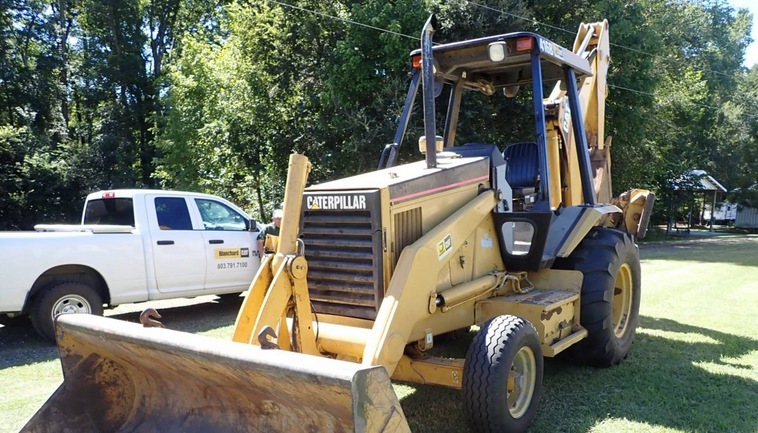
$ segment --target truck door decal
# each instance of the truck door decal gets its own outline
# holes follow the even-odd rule
[[[214,250],[215,259],[228,259],[245,258],[250,257],[249,248],[219,248]]]

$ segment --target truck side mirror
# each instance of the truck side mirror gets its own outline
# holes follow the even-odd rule
[[[250,219],[245,221],[247,231],[253,232],[257,231],[257,225],[255,220],[254,219]]]

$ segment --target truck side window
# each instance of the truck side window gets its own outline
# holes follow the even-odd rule
[[[158,223],[161,230],[191,230],[193,229],[189,213],[186,202],[184,198],[176,198],[163,197],[154,199]]]
[[[203,199],[194,199],[197,205],[206,230],[242,231],[246,230],[246,218],[228,206],[222,203],[216,201]]]

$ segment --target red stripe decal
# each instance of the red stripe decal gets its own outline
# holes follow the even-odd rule
[[[391,202],[395,203],[417,197],[436,192],[454,188],[460,186],[488,179],[489,175],[479,177],[451,184],[415,193],[410,194],[396,198],[391,200]]]

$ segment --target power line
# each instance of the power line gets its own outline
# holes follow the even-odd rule
[[[264,1],[276,4],[281,6],[306,12],[316,15],[341,21],[347,23],[371,29],[402,37],[411,39],[418,42],[421,38],[382,28],[344,18],[335,16],[321,12],[286,3],[275,0],[264,0]]]
[[[531,22],[533,25],[537,24],[573,35],[576,33],[563,28],[522,16],[471,1],[466,2],[481,8],[496,12],[522,20]],[[645,52],[635,48],[609,42],[611,46],[631,51],[636,53],[653,57],[658,57],[650,53]],[[608,84],[609,87],[631,92],[655,97],[659,97],[656,94],[620,86]],[[685,100],[684,102],[705,108],[713,109],[723,112],[723,108],[699,103],[693,101]],[[702,68],[701,71],[733,78],[732,76],[726,73],[705,68]],[[686,63],[672,59],[662,59],[664,60],[681,64],[686,65]],[[742,114],[749,118],[758,118],[758,115]]]
[[[466,2],[468,3],[481,8],[496,12],[526,21],[530,21],[534,24],[539,24],[555,30],[561,31],[574,35],[577,33],[562,28],[538,21],[532,18],[521,16],[508,12],[485,5],[474,2],[468,1]]]
[[[467,1],[467,3],[485,9],[496,12],[522,20],[530,22],[534,25],[538,24],[546,27],[573,35],[577,34],[569,30],[530,18],[508,12],[475,2]],[[609,42],[611,46],[623,49],[647,56],[661,59],[665,61],[686,65],[688,64],[683,61],[672,59],[663,58],[647,52],[631,47]],[[702,71],[727,77],[733,77],[726,73],[706,68],[698,68]]]
[[[617,85],[608,84],[608,87],[621,90],[628,91],[634,93],[650,96],[657,98],[660,96],[651,92],[647,92],[639,90]],[[692,101],[684,99],[677,101],[673,98],[669,99],[675,102],[682,102],[693,105],[714,110],[719,111],[723,113],[724,111],[722,107],[713,106]],[[758,115],[753,115],[746,113],[742,113],[743,116],[754,119],[758,117]]]
[[[348,19],[305,8],[298,6],[275,0],[263,0],[281,6],[297,10],[359,26],[418,41],[420,37],[416,37],[406,34]],[[467,1],[468,3],[481,8],[530,22],[534,25],[538,24],[558,31],[564,32],[571,35],[575,35],[575,32],[530,18],[508,12],[475,2]],[[610,42],[608,43],[612,46],[631,51],[640,54],[652,57],[658,57],[650,53],[634,48]],[[698,68],[702,71],[729,77],[733,77],[726,73],[705,68]],[[672,59],[660,58],[666,61],[686,65],[685,62]],[[438,45],[438,43],[433,44]]]
[[[647,92],[629,88],[621,86],[609,84],[606,85],[611,88],[618,89],[628,91],[635,93],[651,96],[656,97],[659,96],[651,92]]]
[[[418,41],[419,38],[409,35],[351,20],[293,5],[275,0],[263,0],[268,2],[320,16],[325,17],[358,26]],[[568,30],[521,16],[472,2],[470,4],[517,18],[522,20],[529,21],[551,28],[565,32],[573,35],[574,33]],[[658,99],[659,95],[651,92],[647,92],[618,85],[608,84],[608,87],[654,97]],[[698,106],[723,112],[723,108],[699,103],[693,101],[685,100],[683,102]],[[615,44],[611,45],[652,56],[651,54],[640,51],[633,48]],[[758,118],[758,115],[751,115],[743,112],[743,115],[749,118]],[[711,72],[728,75],[722,72],[712,71]]]

